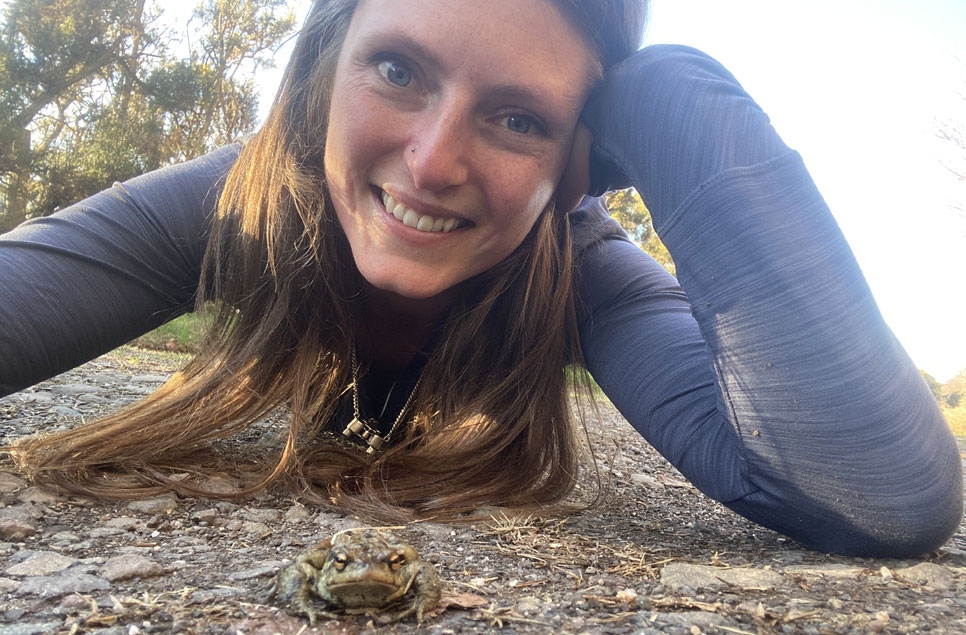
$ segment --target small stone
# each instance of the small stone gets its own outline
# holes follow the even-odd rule
[[[127,505],[128,510],[135,512],[156,514],[161,513],[169,513],[178,508],[178,500],[176,496],[172,494],[148,499],[133,501]]]
[[[658,489],[665,489],[664,485],[654,477],[643,473],[634,473],[629,477],[632,483]]]
[[[4,540],[15,541],[21,541],[37,533],[37,529],[31,524],[23,520],[15,519],[0,519],[0,535]]]
[[[78,562],[76,559],[70,558],[54,552],[37,552],[25,560],[9,567],[5,571],[6,575],[23,576],[44,576],[63,571]]]
[[[159,564],[143,556],[136,554],[127,554],[109,559],[104,565],[100,572],[103,577],[111,581],[116,581],[140,578],[147,578],[160,576],[164,574],[164,568]]]
[[[269,526],[261,522],[244,521],[241,528],[243,532],[253,536],[260,537],[269,535],[273,533]]]
[[[102,390],[100,387],[84,384],[65,384],[51,387],[51,392],[62,395],[75,395],[96,393]]]
[[[733,568],[729,569],[720,569],[714,574],[730,586],[741,588],[743,590],[751,590],[768,591],[780,586],[784,583],[784,577],[780,574],[773,571],[754,568]]]
[[[53,621],[42,623],[20,623],[0,626],[0,635],[44,635],[50,633],[58,632],[62,624],[60,621]]]
[[[72,593],[90,593],[98,591],[107,591],[110,587],[107,581],[89,574],[68,572],[60,576],[43,576],[26,578],[20,585],[15,593],[17,596],[34,595],[45,599],[65,596]]]
[[[629,605],[636,604],[638,599],[638,594],[636,590],[631,588],[623,589],[617,592],[615,599],[619,602]]]
[[[783,576],[775,572],[754,568],[725,568],[676,562],[668,565],[661,571],[661,583],[670,588],[677,590],[691,589],[696,591],[700,589],[720,590],[729,587],[736,587],[745,590],[771,590],[781,585],[784,581]]]
[[[897,575],[910,581],[936,591],[946,591],[952,588],[955,581],[953,576],[949,569],[934,563],[924,562],[914,566],[900,569],[894,571]]]
[[[12,493],[27,487],[27,482],[8,472],[0,472],[0,493]]]
[[[207,509],[198,511],[191,515],[192,519],[199,522],[203,522],[209,525],[214,525],[219,516],[218,510],[214,509]]]
[[[859,567],[843,564],[832,563],[824,565],[796,565],[785,567],[785,573],[806,576],[812,576],[830,578],[853,578],[857,579],[865,575],[866,569]]]
[[[82,414],[78,411],[74,409],[65,406],[57,405],[50,408],[50,412],[59,416],[70,419],[77,418],[81,418]]]
[[[168,376],[160,375],[136,375],[129,380],[133,383],[161,384],[168,380]]]
[[[140,522],[137,518],[122,516],[123,517],[112,518],[104,523],[105,527],[120,529],[126,532],[131,532],[138,526]]]
[[[89,533],[90,537],[96,539],[122,535],[126,533],[123,529],[112,527],[99,527],[92,529]]]
[[[0,577],[0,593],[6,594],[10,593],[19,587],[20,582],[9,578],[4,578]]]
[[[727,584],[714,574],[717,568],[705,565],[698,565],[686,563],[674,562],[662,568],[660,579],[661,583],[669,588],[679,591],[696,591],[702,589],[718,590],[726,588]]]
[[[44,489],[36,486],[32,486],[20,491],[17,497],[18,501],[25,503],[36,505],[51,505],[63,502],[67,499],[65,496],[56,492]]]
[[[311,515],[306,508],[300,505],[296,505],[285,512],[284,517],[286,523],[293,524],[301,523],[310,519]]]

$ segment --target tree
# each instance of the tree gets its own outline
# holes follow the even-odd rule
[[[957,120],[947,119],[947,120],[939,122],[936,133],[939,138],[947,142],[955,158],[942,161],[944,167],[958,179],[961,183],[966,184],[966,124],[961,119]],[[961,201],[950,205],[961,218],[966,219],[966,203]],[[966,92],[961,92],[960,97],[966,102]],[[966,90],[966,78],[961,83],[962,87]]]
[[[919,371],[937,402],[942,403],[941,391],[942,389],[942,384],[937,381],[930,373],[920,369]]]
[[[661,241],[654,229],[650,214],[638,193],[634,188],[629,188],[605,193],[605,201],[611,215],[621,226],[633,241],[673,275],[676,271],[671,255]]]
[[[257,119],[258,91],[253,79],[255,71],[274,62],[269,54],[290,32],[295,19],[290,8],[281,16],[279,11],[287,8],[287,0],[206,0],[195,9],[189,25],[198,43],[188,42],[188,57],[155,68],[148,81],[154,105],[165,112],[165,127],[169,132],[164,155],[179,160],[194,157],[237,139],[253,129]],[[201,104],[217,104],[217,108],[197,108]]]
[[[0,103],[5,116],[0,125],[0,173],[6,186],[4,212],[0,219],[0,229],[8,228],[23,218],[28,211],[27,191],[35,166],[68,126],[74,106],[85,97],[91,86],[113,66],[125,59],[132,45],[143,33],[144,0],[13,0],[6,8],[6,21],[0,34]]]
[[[250,132],[256,124],[257,93],[252,76],[259,67],[272,64],[271,52],[290,31],[295,19],[285,0],[205,0],[179,37],[161,27],[162,10],[150,0],[12,0],[7,7],[0,42],[0,105],[7,115],[0,127],[0,232],[29,216],[44,215],[112,184],[170,162],[192,158]]]

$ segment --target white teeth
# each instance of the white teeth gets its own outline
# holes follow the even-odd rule
[[[382,197],[385,208],[396,218],[408,226],[422,232],[447,233],[461,226],[461,220],[456,218],[438,218],[427,215],[421,215],[415,211],[397,202],[383,190]]]

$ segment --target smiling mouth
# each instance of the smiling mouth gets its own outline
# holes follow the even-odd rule
[[[399,203],[383,190],[381,196],[386,210],[405,225],[419,231],[430,233],[448,233],[465,225],[463,219],[453,218],[439,218],[428,215],[423,215]]]

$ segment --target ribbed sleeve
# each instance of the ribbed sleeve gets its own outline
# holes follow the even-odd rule
[[[596,186],[634,184],[650,209],[657,231],[673,256],[689,308],[672,303],[669,282],[656,283],[652,266],[617,240],[586,251],[582,294],[589,309],[582,336],[587,362],[600,384],[628,419],[699,488],[749,518],[823,550],[868,554],[910,555],[941,545],[959,523],[962,505],[960,456],[950,431],[917,370],[885,324],[850,249],[798,155],[785,146],[759,107],[719,63],[687,47],[663,46],[643,50],[616,69],[588,109],[585,119],[595,136],[593,180]]]

